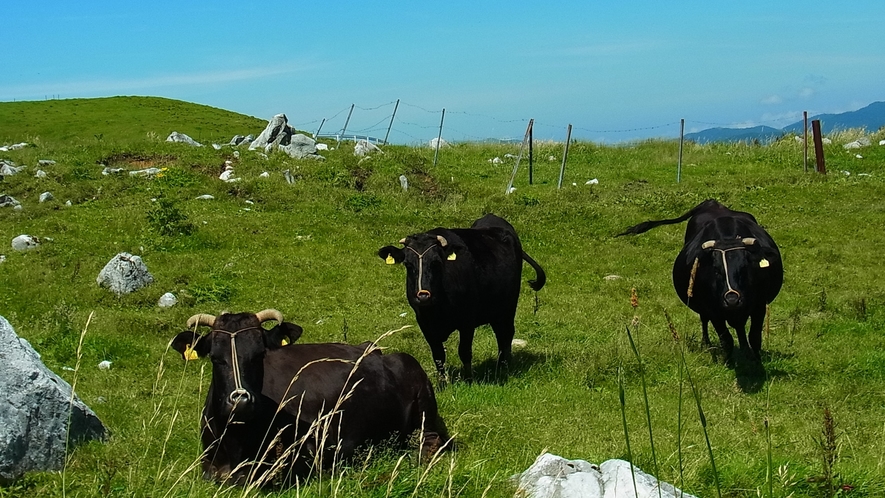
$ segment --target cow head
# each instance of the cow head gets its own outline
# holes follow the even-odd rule
[[[192,316],[187,322],[188,331],[179,333],[170,343],[170,347],[181,353],[185,361],[208,356],[213,366],[212,391],[223,416],[230,420],[243,420],[251,415],[260,396],[263,382],[263,360],[267,350],[280,348],[298,339],[303,331],[300,326],[284,321],[281,312],[269,308],[256,314],[246,313],[223,313],[218,316],[199,314]],[[277,325],[267,331],[260,325],[269,320],[277,321]],[[203,336],[195,332],[201,326],[211,327],[210,331]]]
[[[723,310],[734,311],[745,308],[753,298],[752,291],[757,268],[767,266],[767,261],[763,258],[761,249],[755,238],[745,237],[732,239],[708,240],[701,245],[702,254],[697,258],[701,267],[708,267],[701,275],[708,275],[703,278],[699,277],[697,285],[703,285],[708,296],[712,296]]]
[[[443,236],[430,233],[421,233],[404,238],[399,242],[404,246],[402,249],[391,246],[382,247],[378,252],[379,257],[385,260],[389,264],[395,264],[402,263],[407,269],[406,291],[409,302],[413,307],[428,306],[444,292],[442,283],[445,265],[457,259],[456,249]]]

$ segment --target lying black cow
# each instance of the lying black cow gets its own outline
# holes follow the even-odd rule
[[[546,276],[542,268],[524,252],[514,228],[502,218],[489,214],[472,223],[469,229],[456,229],[437,228],[403,238],[400,242],[404,249],[385,245],[377,254],[389,264],[403,263],[406,267],[406,294],[423,334],[429,345],[442,385],[446,380],[444,343],[456,328],[460,334],[459,355],[463,365],[463,378],[472,378],[472,345],[475,327],[490,323],[496,337],[498,349],[498,367],[504,367],[511,357],[511,343],[514,337],[514,320],[518,301],[523,259],[535,269],[537,279],[529,282],[534,291],[540,290],[545,284]]]
[[[357,446],[393,439],[404,443],[414,431],[423,429],[422,451],[425,456],[435,453],[444,443],[444,429],[439,424],[436,399],[427,375],[413,357],[400,353],[382,355],[371,342],[356,346],[342,344],[292,344],[302,333],[301,327],[284,320],[277,310],[265,310],[256,314],[195,315],[186,322],[189,330],[199,326],[212,327],[205,336],[189,331],[180,333],[170,343],[187,360],[208,356],[212,362],[212,378],[202,415],[201,436],[203,445],[202,466],[204,478],[225,482],[269,484],[275,482],[292,483],[294,478],[308,475],[316,462],[326,467],[336,460],[352,456]],[[279,323],[268,331],[260,326],[269,319]]]
[[[678,218],[666,220],[643,222],[618,235],[639,234],[658,226],[688,221],[683,248],[677,257],[673,267],[673,282],[680,299],[701,317],[703,343],[709,346],[708,322],[712,322],[726,356],[730,359],[734,346],[733,339],[726,326],[726,322],[736,330],[741,349],[749,352],[753,359],[760,360],[761,334],[767,306],[777,295],[783,283],[783,268],[779,249],[773,240],[750,213],[730,210],[715,200],[706,200]],[[745,327],[749,317],[751,321],[748,344]]]

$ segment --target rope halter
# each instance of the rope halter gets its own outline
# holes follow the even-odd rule
[[[423,270],[423,256],[432,249],[435,245],[433,244],[420,253],[410,246],[405,247],[417,255],[418,259],[418,291],[416,295],[420,296],[424,293],[429,296],[430,295],[430,291],[424,289],[422,284]],[[444,237],[438,234],[436,237],[441,247],[446,247],[448,243]],[[406,244],[406,239],[401,239],[400,244]]]
[[[740,292],[734,289],[730,283],[726,253],[735,250],[744,250],[749,246],[756,244],[756,239],[751,237],[741,238],[742,245],[723,249],[715,247],[717,240],[708,240],[702,244],[701,249],[706,250],[710,249],[720,252],[724,269],[725,278],[725,282],[728,289],[723,297],[733,294],[739,299],[741,296]],[[687,298],[693,297],[693,290],[696,274],[699,264],[699,257],[696,257],[691,270],[687,292]]]
[[[236,345],[236,336],[241,332],[249,330],[263,330],[259,327],[252,326],[240,329],[234,332],[230,332],[222,329],[214,329],[210,331],[226,334],[230,337],[233,377],[235,389],[229,395],[229,400],[235,405],[244,401],[248,404],[254,400],[250,392],[243,388]]]

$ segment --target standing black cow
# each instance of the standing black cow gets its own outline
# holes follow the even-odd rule
[[[734,348],[733,339],[726,326],[726,322],[736,330],[741,350],[748,351],[754,360],[761,360],[761,333],[767,306],[777,295],[783,283],[783,266],[778,246],[750,213],[731,210],[715,200],[706,200],[678,218],[665,220],[643,222],[626,230],[621,235],[642,233],[660,225],[677,223],[688,220],[683,247],[673,265],[673,280],[676,291],[682,301],[701,317],[703,343],[709,345],[708,322],[712,322],[724,351],[729,359]],[[749,317],[751,321],[748,344],[745,327]]]
[[[208,356],[212,362],[212,378],[202,415],[201,436],[203,446],[202,465],[204,478],[223,482],[268,484],[271,480],[291,483],[295,477],[308,475],[316,462],[326,467],[335,460],[350,457],[360,444],[381,442],[393,438],[404,443],[414,431],[423,429],[422,452],[425,456],[443,447],[445,430],[438,419],[437,404],[431,383],[416,359],[404,353],[382,354],[370,343],[354,346],[343,344],[292,344],[302,333],[301,327],[284,320],[277,310],[265,310],[255,314],[245,313],[213,315],[200,314],[191,317],[186,324],[190,330],[198,326],[212,327],[205,336],[189,331],[178,334],[169,344],[187,360]],[[260,326],[269,319],[279,323],[268,331]]]
[[[436,228],[429,231],[408,236],[400,241],[404,248],[385,246],[377,254],[389,264],[403,263],[407,269],[406,294],[423,334],[429,345],[442,385],[446,380],[444,343],[456,328],[460,334],[458,353],[463,365],[463,378],[472,378],[472,345],[475,328],[481,325],[490,324],[495,334],[498,348],[498,367],[504,367],[511,357],[511,343],[514,337],[514,322],[519,294],[523,259],[535,269],[537,279],[528,282],[536,292],[544,286],[546,279],[543,269],[524,252],[515,230],[506,220],[492,214],[488,214],[474,222],[470,228]]]

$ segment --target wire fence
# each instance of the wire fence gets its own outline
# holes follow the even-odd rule
[[[479,113],[448,109],[432,109],[399,100],[394,100],[383,104],[366,107],[354,104],[341,108],[329,116],[307,121],[289,123],[296,128],[311,132],[316,136],[341,140],[366,139],[373,142],[412,145],[425,144],[439,136],[447,142],[476,142],[517,143],[522,141],[522,137],[531,116],[505,118]],[[681,119],[646,126],[618,129],[605,129],[583,126],[578,122],[553,123],[549,121],[534,119],[533,127],[536,140],[550,140],[560,142],[565,140],[567,127],[572,126],[572,138],[607,143],[641,140],[653,138],[676,139],[680,137]],[[685,120],[687,128],[739,127],[731,123]],[[795,123],[797,119],[783,118],[753,125],[764,125],[779,128]]]

